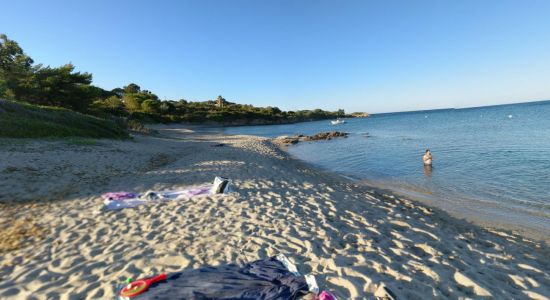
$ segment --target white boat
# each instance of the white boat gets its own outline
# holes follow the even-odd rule
[[[332,125],[334,125],[345,124],[346,122],[345,120],[337,119],[336,120],[332,120],[330,121]]]

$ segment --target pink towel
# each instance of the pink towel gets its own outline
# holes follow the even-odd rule
[[[336,297],[329,292],[325,291],[322,291],[316,298],[316,300],[336,300]]]

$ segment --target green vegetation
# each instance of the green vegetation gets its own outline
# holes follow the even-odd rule
[[[10,128],[2,128],[1,136],[63,136],[104,137],[110,136],[119,137],[123,135],[120,131],[121,126],[109,120],[116,118],[123,120],[132,128],[137,128],[146,131],[140,122],[180,122],[203,123],[211,122],[234,125],[287,123],[317,120],[347,116],[343,110],[332,112],[321,110],[282,111],[276,107],[257,107],[229,102],[220,95],[214,100],[199,102],[191,102],[184,100],[160,100],[158,96],[134,83],[108,91],[92,85],[92,74],[77,72],[72,64],[54,67],[37,64],[29,57],[15,41],[8,39],[6,35],[0,34],[0,99],[4,99],[43,106],[60,107],[82,113],[72,115],[68,110],[40,108],[22,105],[19,114],[6,114],[7,109],[0,110],[1,124]],[[2,105],[13,108],[18,107],[13,103],[3,101]],[[96,117],[87,117],[82,114],[92,115]],[[47,113],[53,114],[48,120]],[[106,126],[114,126],[108,131]]]
[[[0,98],[22,101],[38,105],[42,105],[63,107],[82,112],[86,111],[89,105],[94,99],[104,96],[104,91],[91,85],[92,75],[87,73],[74,72],[74,67],[71,63],[57,68],[45,67],[40,64],[34,64],[34,62],[30,57],[26,55],[16,42],[8,39],[5,35],[0,34]]]
[[[276,107],[270,107],[262,108],[229,102],[220,95],[217,99],[201,102],[189,102],[183,99],[176,101],[169,100],[160,101],[157,96],[148,91],[141,91],[138,85],[132,84],[132,88],[130,92],[127,86],[120,90],[121,97],[112,96],[106,99],[93,102],[90,109],[97,115],[112,114],[150,122],[186,122],[199,123],[212,122],[232,124],[271,124],[318,120],[345,116],[344,110],[329,112],[318,109],[314,110],[292,111],[282,111]]]
[[[109,138],[127,138],[128,136],[124,126],[116,122],[95,117],[79,113],[63,108],[38,106],[29,104],[4,100],[0,100],[0,137],[15,138],[70,137]]]

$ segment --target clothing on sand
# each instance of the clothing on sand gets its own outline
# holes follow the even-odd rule
[[[129,198],[125,195],[132,195],[132,193],[124,192],[115,192],[103,194],[104,204],[104,210],[116,210],[134,207],[145,204],[152,201],[169,201],[187,199],[195,196],[211,194],[212,185],[208,185],[206,186],[202,186],[176,191],[164,191],[160,192],[154,191],[149,191],[143,194],[133,194],[134,198]],[[112,195],[124,195],[121,197],[115,197]]]
[[[309,293],[309,288],[305,277],[290,271],[276,257],[259,260],[240,266],[236,264],[214,267],[204,267],[197,269],[187,270],[169,275],[166,281],[161,282],[151,285],[148,291],[140,295],[130,298],[137,300],[170,299],[297,299]]]
[[[137,194],[129,192],[111,192],[103,194],[102,197],[104,200],[104,210],[117,210],[125,208],[129,208],[139,206],[151,201],[170,201],[175,200],[188,199],[195,196],[228,193],[231,182],[229,179],[221,177],[215,177],[213,184],[199,186],[181,190],[169,191],[148,191],[142,194]]]

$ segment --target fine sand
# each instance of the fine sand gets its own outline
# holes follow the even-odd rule
[[[90,146],[85,142],[0,140],[0,299],[113,299],[115,285],[126,279],[208,265],[245,262],[283,253],[297,264],[300,272],[314,274],[321,288],[331,291],[341,299],[369,298],[382,285],[386,285],[401,299],[420,299],[443,298],[550,299],[550,253],[545,242],[529,240],[509,231],[484,229],[407,199],[374,191],[334,175],[315,170],[289,157],[268,139],[248,136],[225,136],[179,128],[159,127],[160,137],[137,136],[131,141],[100,140]],[[170,190],[211,182],[216,174],[233,179],[233,194],[218,196],[198,197],[176,202],[154,203],[136,208],[101,213],[101,192],[124,191]],[[225,146],[211,147],[221,142]]]

